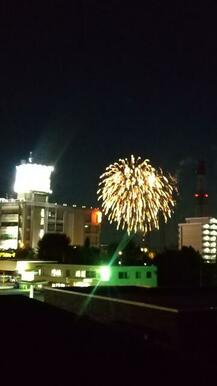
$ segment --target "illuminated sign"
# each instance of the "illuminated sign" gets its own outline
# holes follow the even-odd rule
[[[15,257],[15,251],[13,252],[5,252],[1,251],[0,254],[0,259],[1,257],[6,258],[11,258]]]
[[[14,187],[14,191],[17,193],[27,193],[33,191],[41,192],[46,193],[52,193],[50,186],[50,182],[51,174],[55,168],[53,166],[49,166],[37,164],[30,163],[27,163],[16,166],[16,175]]]

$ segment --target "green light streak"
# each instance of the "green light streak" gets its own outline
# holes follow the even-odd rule
[[[102,279],[102,275],[101,278],[91,292],[87,298],[84,302],[83,305],[80,310],[79,315],[80,316],[82,316],[84,313],[96,291],[98,287],[102,281],[109,281],[111,274],[111,267],[117,258],[119,258],[119,254],[118,253],[124,249],[132,238],[135,236],[133,235],[128,235],[128,233],[126,232],[123,237],[116,249],[108,265],[106,266],[101,267],[100,272],[100,274],[102,274],[102,270],[104,271],[103,275],[105,275],[105,271],[107,274],[107,278],[108,276],[108,272],[110,272],[109,279],[105,280]]]

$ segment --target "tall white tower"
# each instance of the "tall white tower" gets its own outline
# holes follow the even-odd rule
[[[29,201],[34,201],[35,197],[40,195],[44,197],[43,201],[47,201],[48,194],[52,192],[50,188],[51,180],[51,174],[54,170],[54,167],[45,165],[37,164],[32,162],[32,152],[30,155],[28,162],[22,161],[20,165],[16,167],[16,175],[14,187],[14,190],[17,194],[17,198],[20,200]]]

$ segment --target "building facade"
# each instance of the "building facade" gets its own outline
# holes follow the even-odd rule
[[[2,274],[6,272],[16,279],[21,288],[29,289],[31,285],[36,289],[46,286],[55,287],[83,287],[103,285],[104,286],[134,286],[157,287],[157,269],[155,265],[139,266],[131,266],[87,265],[64,264],[60,264],[56,262],[39,261],[12,261],[6,260],[8,261],[0,261],[0,279]]]
[[[53,287],[83,287],[103,285],[110,286],[132,286],[136,285],[140,286],[153,287],[157,287],[157,269],[155,265],[145,266],[115,266],[87,265],[59,264],[54,262],[32,261],[17,261],[15,269],[20,276],[19,283],[27,285],[33,284],[37,289],[37,283],[46,283],[45,285]]]
[[[205,262],[216,262],[217,244],[217,219],[210,217],[196,217],[192,218],[185,218],[186,222],[179,224],[179,248],[180,250],[183,246],[192,247],[201,254]]]
[[[72,245],[83,245],[88,237],[91,246],[99,247],[100,243],[101,213],[98,209],[79,207],[75,205],[70,206],[66,204],[61,205],[49,202],[48,198],[50,191],[50,175],[53,169],[52,167],[43,165],[34,164],[30,163],[23,163],[17,167],[17,171],[14,189],[17,194],[17,199],[0,199],[0,249],[4,250],[22,248],[31,248],[36,249],[39,241],[45,233],[65,233],[70,239]]]

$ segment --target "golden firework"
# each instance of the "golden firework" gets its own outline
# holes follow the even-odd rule
[[[147,159],[142,162],[141,157],[135,158],[132,154],[130,160],[126,159],[119,159],[119,162],[109,165],[104,173],[100,176],[100,180],[98,193],[98,200],[102,200],[102,207],[104,212],[108,217],[110,223],[116,222],[118,228],[127,229],[128,234],[139,232],[145,233],[159,227],[159,213],[161,212],[166,223],[172,213],[175,202],[173,195],[176,190],[176,179],[170,175],[164,176],[161,169],[157,170],[152,166]]]

